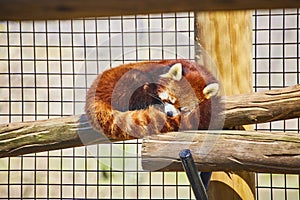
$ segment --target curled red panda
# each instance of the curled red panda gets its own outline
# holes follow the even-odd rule
[[[161,61],[154,61],[125,64],[108,70],[99,75],[90,88],[87,93],[85,110],[88,118],[94,129],[105,133],[110,139],[121,140],[137,138],[147,135],[176,131],[180,129],[208,129],[210,125],[212,114],[212,100],[218,101],[217,95],[219,88],[218,82],[206,68],[193,62],[186,60],[165,60]]]

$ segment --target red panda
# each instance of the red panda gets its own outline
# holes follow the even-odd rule
[[[105,71],[97,77],[90,88],[87,93],[85,110],[90,123],[95,130],[102,132],[108,136],[111,140],[123,140],[143,137],[147,135],[163,133],[171,131],[177,131],[180,129],[208,129],[212,118],[212,101],[218,102],[217,94],[219,89],[219,85],[217,80],[213,76],[205,67],[187,60],[164,60],[162,61],[153,61],[125,64]]]

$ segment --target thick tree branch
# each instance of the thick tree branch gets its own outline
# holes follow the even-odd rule
[[[271,90],[263,92],[259,92],[250,94],[237,95],[233,96],[227,96],[224,101],[225,103],[225,109],[223,113],[221,113],[221,118],[225,118],[225,122],[224,127],[230,127],[239,125],[243,125],[259,123],[296,118],[300,116],[300,85],[293,86],[277,90]]]
[[[224,130],[222,131],[200,131],[178,132],[168,133],[164,135],[147,136],[144,140],[142,151],[142,163],[145,170],[177,171],[182,169],[178,153],[183,149],[190,149],[193,155],[195,161],[200,171],[243,171],[284,173],[291,173],[300,174],[300,138],[298,133],[275,133],[265,132]]]
[[[75,115],[77,116],[72,116],[53,119],[28,122],[16,123],[0,125],[0,157],[16,156],[28,153],[33,153],[50,150],[81,146],[96,143],[102,143],[109,142],[106,137],[102,137],[100,133],[95,132],[89,124],[87,120],[85,115]]]
[[[85,114],[54,119],[44,120],[29,122],[16,123],[0,125],[0,157],[16,156],[28,153],[34,153],[43,151],[73,147],[97,143],[105,143],[109,142],[109,138],[107,138],[100,133],[93,131],[87,120]],[[274,90],[246,95],[241,95],[229,96],[225,98],[225,108],[224,112],[220,113],[219,120],[225,117],[225,122],[224,127],[230,127],[240,125],[258,123],[295,118],[300,116],[300,86],[298,85],[278,90]],[[241,145],[238,140],[235,145]]]

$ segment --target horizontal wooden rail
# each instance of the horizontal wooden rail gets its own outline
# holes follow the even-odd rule
[[[85,115],[75,115],[77,116],[72,116],[52,119],[17,123],[6,124],[0,125],[0,157],[16,156],[29,153],[33,153],[50,150],[61,149],[86,145],[96,143],[105,143],[110,141],[105,137],[101,137],[101,134],[94,131],[88,122]]]
[[[225,107],[224,111],[219,118],[225,118],[224,128],[240,125],[244,125],[251,124],[268,122],[286,119],[296,118],[300,116],[300,85],[294,85],[296,86],[287,87],[282,89],[260,92],[249,94],[238,95],[232,96],[228,96],[224,98]]]
[[[114,16],[123,15],[146,14],[152,13],[173,12],[200,11],[232,10],[245,9],[295,8],[300,7],[300,1],[296,0],[272,0],[274,1],[266,0],[233,0],[229,1],[211,0],[191,0],[187,1],[177,0],[159,0],[161,1],[153,0],[109,0],[111,1],[103,0],[50,0],[0,0],[0,20],[29,20],[62,19],[71,19],[85,17],[93,17]]]
[[[106,138],[103,134],[94,131],[89,124],[85,115],[79,115],[46,120],[42,120],[30,122],[13,123],[0,125],[0,157],[16,156],[28,153],[34,153],[43,151],[73,147],[97,143],[105,143],[110,142],[110,138]],[[273,90],[245,95],[228,96],[224,99],[225,105],[225,109],[215,120],[221,120],[225,119],[224,127],[227,128],[239,125],[258,123],[262,123],[270,121],[281,120],[300,117],[300,86],[296,85],[278,90]]]
[[[153,171],[157,170],[168,171],[178,171],[182,170],[179,154],[180,150],[186,149],[190,149],[196,164],[200,171],[244,171],[242,170],[257,172],[289,173],[300,174],[300,135],[296,133],[278,133],[247,131],[224,130],[222,131],[198,131],[178,132],[168,133],[164,135],[147,136],[143,141],[142,154],[142,163],[143,169]]]

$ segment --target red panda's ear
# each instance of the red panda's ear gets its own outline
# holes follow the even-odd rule
[[[203,93],[206,99],[209,99],[214,96],[217,95],[217,94],[219,90],[219,84],[217,83],[212,83],[208,85],[203,89]]]
[[[177,63],[173,65],[172,65],[168,72],[164,74],[160,75],[161,77],[165,78],[169,78],[173,79],[177,81],[180,81],[182,77],[182,65],[181,63]]]

